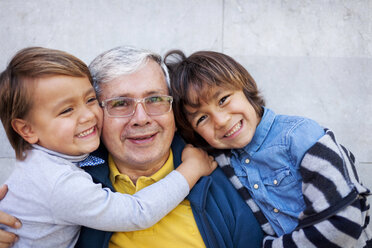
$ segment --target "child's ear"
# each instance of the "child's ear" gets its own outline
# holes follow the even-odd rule
[[[34,144],[38,142],[38,138],[37,134],[33,131],[31,124],[26,121],[27,120],[19,119],[13,119],[11,122],[11,124],[15,132],[16,132],[25,140],[29,143],[32,144]]]

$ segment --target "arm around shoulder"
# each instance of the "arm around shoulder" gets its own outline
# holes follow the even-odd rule
[[[133,195],[114,192],[107,188],[102,188],[102,185],[93,183],[89,174],[81,171],[75,171],[75,172],[67,174],[57,182],[55,186],[49,202],[54,218],[57,223],[72,223],[100,230],[109,231],[133,231],[148,228],[157,222],[180,203],[189,193],[189,186],[186,180],[180,173],[173,171],[163,179],[141,190]]]

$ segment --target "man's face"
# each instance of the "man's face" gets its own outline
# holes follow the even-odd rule
[[[172,111],[156,116],[149,116],[145,111],[142,104],[138,103],[136,107],[134,115],[127,117],[110,117],[105,109],[104,114],[102,134],[102,139],[118,168],[122,172],[125,170],[146,171],[158,169],[164,164],[169,155],[170,147],[175,131],[175,123],[174,116]],[[128,75],[123,75],[113,80],[102,85],[101,90],[100,101],[111,98],[118,97],[123,97],[142,98],[155,95],[168,95],[169,93],[163,72],[160,66],[155,62],[151,60],[137,71]]]

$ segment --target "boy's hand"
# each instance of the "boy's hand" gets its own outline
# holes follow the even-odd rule
[[[188,164],[188,166],[192,167],[196,170],[200,170],[201,176],[206,176],[212,173],[217,166],[217,162],[214,160],[213,156],[209,156],[205,151],[199,148],[194,147],[190,144],[187,144],[184,149],[182,153],[182,157],[181,158],[183,162]]]
[[[210,175],[217,166],[217,163],[212,156],[208,156],[206,152],[199,148],[196,148],[188,144],[184,149],[182,153],[182,163],[177,169],[178,173],[179,172],[185,177],[189,184],[191,189],[199,179],[200,177]]]
[[[11,247],[13,243],[17,241],[18,239],[16,235],[14,234],[0,229],[0,248],[4,248]],[[0,224],[2,224],[15,228],[19,228],[21,227],[21,223],[14,217],[5,213],[5,212],[0,211]],[[5,196],[8,190],[6,185],[2,185],[0,188],[0,200],[2,200]]]

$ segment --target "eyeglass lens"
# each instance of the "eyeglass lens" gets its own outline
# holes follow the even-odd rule
[[[137,99],[124,97],[120,97],[110,100],[105,103],[107,111],[108,111],[109,115],[114,116],[129,116],[134,114],[137,103],[142,103],[147,114],[152,115],[160,115],[170,111],[171,107],[172,98],[169,96],[151,96],[143,99]]]

